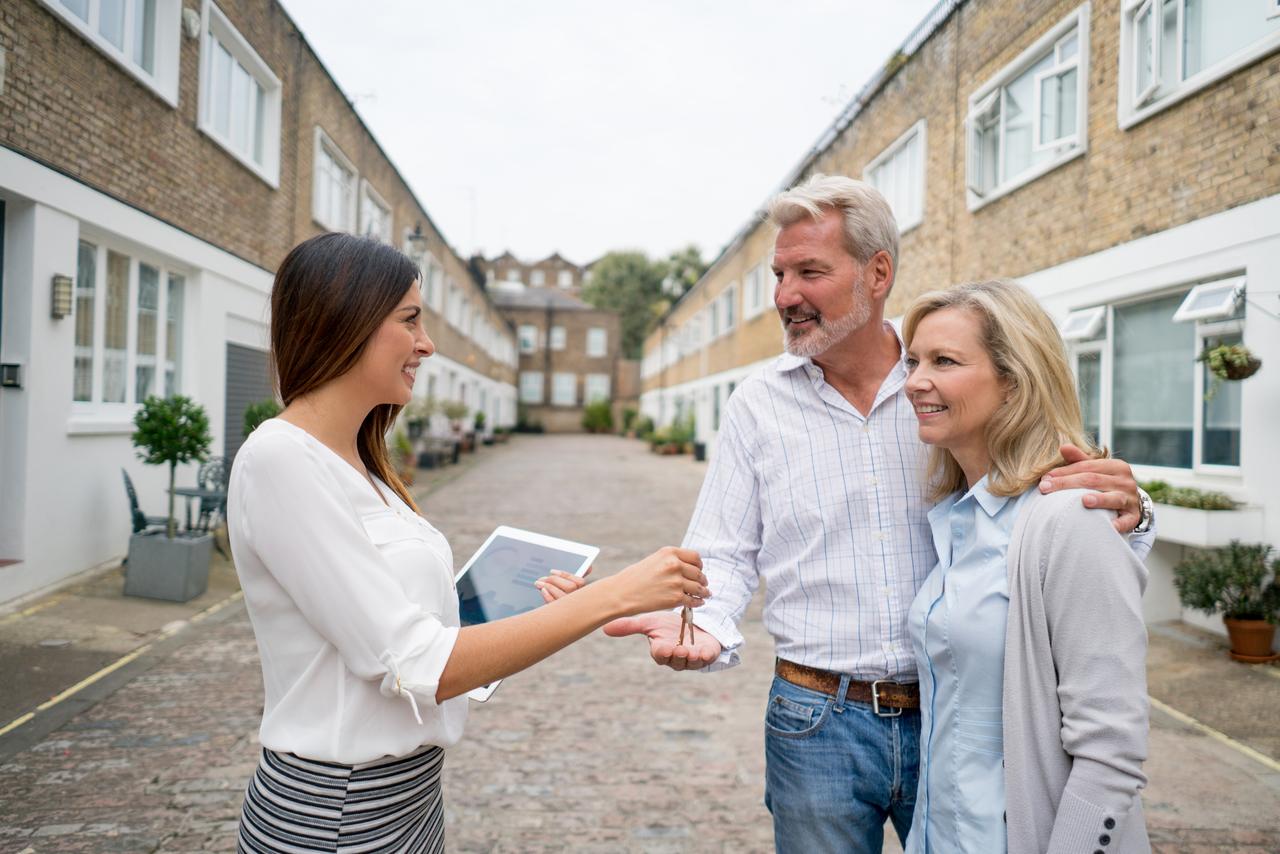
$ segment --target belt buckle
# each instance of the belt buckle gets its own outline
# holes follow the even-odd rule
[[[871,686],[872,702],[874,714],[881,717],[896,717],[901,716],[903,712],[903,708],[896,708],[891,711],[881,712],[879,689],[881,684],[886,684],[901,688],[901,683],[891,680],[874,680]]]

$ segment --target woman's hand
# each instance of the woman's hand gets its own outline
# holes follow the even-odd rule
[[[700,607],[711,594],[706,585],[708,580],[701,570],[701,559],[696,551],[667,546],[600,583],[610,585],[620,610],[618,615],[625,616],[670,609],[681,606]]]
[[[545,602],[549,603],[565,596],[582,588],[587,583],[586,576],[591,574],[593,567],[589,567],[582,577],[575,576],[560,570],[551,570],[549,575],[538,580],[534,584],[541,594]]]

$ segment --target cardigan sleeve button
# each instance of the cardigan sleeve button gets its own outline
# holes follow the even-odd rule
[[[1113,818],[1107,817],[1103,823],[1105,828],[1109,830],[1114,829],[1116,823]]]
[[[1103,846],[1109,845],[1111,838],[1108,834],[1104,834],[1099,837],[1099,843]]]

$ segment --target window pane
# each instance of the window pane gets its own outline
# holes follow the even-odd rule
[[[92,400],[92,385],[95,320],[94,313],[97,249],[94,245],[80,240],[78,251],[75,315],[75,340],[73,401],[87,401]]]
[[[543,376],[541,372],[525,372],[520,374],[520,400],[525,403],[541,403],[543,399]]]
[[[108,251],[105,310],[105,341],[103,383],[103,400],[107,402],[124,402],[126,390],[126,353],[128,334],[128,298],[130,258],[115,252]]]
[[[254,99],[254,116],[252,136],[253,146],[252,158],[259,166],[263,164],[265,130],[264,123],[264,118],[266,94],[263,88],[255,81],[252,88]]]
[[[1008,182],[1053,155],[1049,151],[1035,152],[1032,147],[1032,126],[1036,75],[1053,65],[1053,52],[1051,51],[1009,84],[1004,92],[1004,169],[1002,180]]]
[[[1241,383],[1237,381],[1221,381],[1215,386],[1215,378],[1203,364],[1200,369],[1204,372],[1204,387],[1207,392],[1213,388],[1212,399],[1203,402],[1202,463],[1213,465],[1240,466],[1241,398]],[[1242,337],[1238,334],[1218,337],[1207,343],[1242,344]]]
[[[1172,322],[1172,315],[1186,294],[1178,294],[1160,300],[1115,308],[1114,313],[1113,443],[1115,455],[1130,463],[1190,468],[1192,463],[1192,438],[1194,406],[1195,333],[1193,324]]]
[[[1159,77],[1160,85],[1156,92],[1159,97],[1177,84],[1178,45],[1177,40],[1177,8],[1181,0],[1163,0],[1160,13],[1159,52]]]
[[[118,49],[123,50],[124,44],[125,20],[125,0],[100,0],[99,7],[99,31],[104,38]]]
[[[231,72],[230,123],[230,146],[238,153],[247,155],[249,150],[249,125],[251,104],[249,100],[251,81],[247,71],[237,62],[232,61]]]
[[[137,337],[135,371],[135,400],[141,401],[156,391],[155,384],[157,346],[159,294],[159,270],[140,262],[138,274],[138,284]]]
[[[1096,446],[1100,445],[1101,375],[1101,354],[1096,351],[1077,355],[1077,382],[1084,429]]]
[[[1041,80],[1041,91],[1040,140],[1044,144],[1075,136],[1076,123],[1077,70],[1073,68],[1063,73]]]
[[[88,0],[62,0],[62,4],[78,17],[87,22],[88,18]]]
[[[134,62],[149,73],[154,73],[155,17],[155,0],[135,0],[134,15],[134,35],[133,44]]]
[[[1280,18],[1267,18],[1261,6],[1270,5],[1240,0],[1186,0],[1184,20],[1184,79],[1219,62],[1280,27]]]
[[[213,46],[213,72],[211,76],[211,99],[213,114],[213,125],[218,133],[229,138],[230,130],[232,67],[234,63],[228,51],[211,36],[211,42]]]
[[[572,406],[577,403],[576,375],[571,373],[553,373],[552,405]]]
[[[182,342],[181,337],[184,289],[184,277],[170,273],[168,281],[166,324],[165,396],[171,396],[180,392],[180,382]]]
[[[1153,66],[1154,59],[1152,40],[1152,22],[1157,6],[1154,2],[1135,19],[1135,41],[1136,63],[1135,97],[1146,91],[1151,84],[1155,70]]]

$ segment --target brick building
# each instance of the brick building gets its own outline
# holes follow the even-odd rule
[[[535,263],[524,263],[508,251],[492,259],[473,257],[472,266],[486,282],[492,299],[516,330],[519,355],[519,399],[527,421],[551,432],[582,431],[583,406],[599,399],[611,401],[615,425],[620,426],[623,408],[638,407],[638,363],[621,358],[621,325],[617,313],[593,307],[578,298],[588,270],[562,258],[557,252]]]
[[[1061,322],[1074,362],[1087,427],[1144,478],[1226,492],[1246,505],[1240,511],[1213,513],[1164,507],[1145,605],[1150,619],[1203,618],[1181,613],[1169,572],[1186,546],[1221,545],[1230,537],[1280,544],[1280,459],[1271,451],[1280,417],[1280,383],[1268,371],[1280,362],[1280,5],[1273,0],[1094,0],[946,0],[938,4],[782,183],[789,187],[815,172],[860,176],[883,190],[903,231],[898,274],[888,313],[899,316],[916,295],[954,283],[997,276],[1019,278]],[[713,443],[723,402],[734,386],[782,351],[782,334],[772,303],[772,231],[755,210],[699,283],[677,304],[644,346],[642,409],[661,423],[692,410],[700,436]],[[1207,341],[1245,341],[1268,367],[1249,381],[1227,384],[1206,402],[1207,375],[1194,359]]]
[[[466,262],[455,253],[284,10],[272,0],[156,0],[152,3],[108,3],[103,0],[13,0],[0,7],[0,357],[5,366],[0,406],[0,603],[121,559],[130,525],[119,469],[130,470],[145,508],[155,512],[165,503],[163,472],[138,464],[129,439],[137,404],[149,393],[190,395],[209,410],[217,454],[233,455],[240,444],[244,406],[274,394],[266,360],[268,297],[273,271],[291,246],[327,229],[367,234],[400,246],[422,266],[428,329],[439,349],[418,374],[419,393],[463,400],[495,426],[515,423],[515,336]]]

